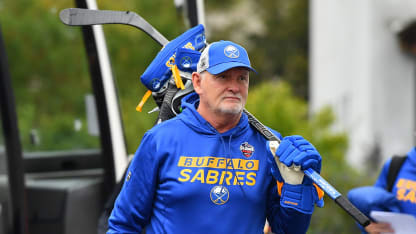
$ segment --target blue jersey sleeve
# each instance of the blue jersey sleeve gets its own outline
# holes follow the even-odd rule
[[[109,228],[108,233],[140,233],[142,229],[146,226],[149,221],[151,215],[153,199],[157,184],[158,161],[154,154],[155,150],[155,144],[152,138],[151,134],[146,133],[138,149],[135,154],[130,166],[126,174],[124,185],[117,198],[112,212],[109,218]]]
[[[268,194],[267,211],[267,218],[270,224],[273,233],[291,233],[296,234],[305,233],[310,225],[311,215],[302,213],[290,208],[285,208],[280,205],[280,197],[277,190],[277,184],[273,182],[270,186]],[[283,139],[282,138],[281,134],[274,130],[270,129],[279,139]]]

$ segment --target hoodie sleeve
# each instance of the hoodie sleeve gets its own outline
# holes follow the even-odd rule
[[[158,176],[158,158],[154,155],[155,149],[155,143],[151,134],[147,131],[138,149],[135,154],[131,164],[126,175],[124,185],[117,198],[112,212],[109,218],[109,228],[108,233],[140,233],[142,230],[149,222],[152,210],[153,199],[157,184]]]
[[[267,218],[270,224],[273,233],[288,233],[295,234],[306,233],[307,230],[310,224],[311,217],[312,215],[299,212],[294,209],[289,208],[285,208],[280,205],[280,197],[277,190],[277,184],[274,182],[272,182],[269,188],[267,204]],[[282,139],[281,134],[274,130],[270,129],[278,138]]]

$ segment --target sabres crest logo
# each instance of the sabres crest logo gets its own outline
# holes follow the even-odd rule
[[[240,56],[240,52],[239,51],[236,47],[232,45],[229,45],[225,47],[224,52],[225,55],[230,58],[238,58]]]
[[[210,197],[212,202],[217,205],[221,205],[226,203],[228,201],[229,197],[229,193],[228,189],[224,186],[220,185],[216,185],[218,186],[213,187],[210,192]]]
[[[192,63],[192,61],[190,57],[188,56],[186,56],[182,58],[181,59],[180,63],[182,67],[186,68],[190,68]]]
[[[159,89],[159,88],[161,84],[160,80],[157,78],[155,78],[151,80],[150,83],[154,90],[155,89]]]
[[[248,158],[252,156],[254,152],[254,147],[247,142],[245,142],[240,145],[240,150],[244,156]]]

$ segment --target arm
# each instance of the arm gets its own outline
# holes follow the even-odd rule
[[[306,214],[299,212],[294,209],[281,207],[280,204],[280,197],[277,190],[278,190],[276,182],[275,181],[270,184],[267,206],[267,219],[272,229],[273,233],[291,233],[295,234],[302,233],[306,233],[307,229],[309,226],[312,214]]]
[[[122,190],[118,196],[109,220],[109,228],[108,233],[140,233],[144,227],[148,224],[151,216],[152,210],[153,199],[157,184],[158,162],[154,155],[155,149],[154,143],[150,134],[146,133],[142,141],[140,146],[136,152],[134,157],[128,170]]]
[[[400,209],[398,201],[395,197],[395,195],[386,190],[387,184],[387,176],[389,168],[391,161],[391,159],[384,164],[382,169],[374,186],[367,186],[359,187],[352,189],[348,192],[348,199],[362,212],[369,217],[372,210],[400,212]],[[379,233],[383,230],[390,233],[391,228],[389,224],[385,223],[377,223],[372,221],[368,226],[364,227],[358,223],[357,225],[363,233]]]
[[[278,202],[271,202],[273,205],[273,210],[269,219],[272,224],[272,230],[275,232],[282,230],[286,233],[305,233],[308,227],[315,203],[322,208],[323,204],[323,192],[315,186],[309,178],[305,177],[302,171],[307,169],[312,168],[319,173],[321,169],[321,157],[314,147],[301,136],[290,136],[284,138],[276,151],[271,142],[268,146],[272,153],[268,154],[268,160],[271,167],[271,172],[277,183],[275,195],[273,199],[281,200]],[[297,170],[293,168],[298,166],[301,170]],[[276,205],[279,203],[280,208]],[[277,156],[276,161],[274,155]]]

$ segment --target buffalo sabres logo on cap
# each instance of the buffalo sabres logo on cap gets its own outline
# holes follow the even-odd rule
[[[227,202],[229,198],[229,193],[228,189],[224,186],[220,185],[216,185],[218,186],[213,187],[210,192],[210,197],[212,202],[217,205],[221,205]]]
[[[248,158],[251,157],[254,152],[254,147],[247,142],[245,142],[240,145],[240,150],[243,154],[244,156]]]
[[[239,51],[236,47],[232,45],[229,45],[225,47],[224,52],[225,55],[230,58],[238,58],[240,56],[240,52]]]

